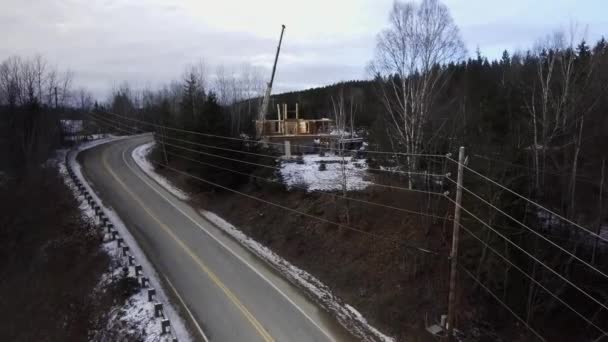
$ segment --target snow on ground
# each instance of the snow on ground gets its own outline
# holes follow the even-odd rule
[[[164,314],[170,321],[173,334],[180,341],[193,341],[187,329],[184,322],[174,309],[161,285],[160,278],[120,218],[114,210],[104,204],[83,177],[82,170],[76,159],[78,152],[112,141],[120,140],[126,137],[107,136],[108,137],[79,145],[76,152],[69,153],[69,162],[74,172],[114,226],[129,247],[131,253],[135,258],[137,263],[142,265],[144,273],[150,280],[151,286],[156,289],[156,301],[163,303]],[[115,325],[124,322],[127,327],[135,332],[143,332],[145,336],[144,342],[165,342],[168,336],[161,336],[160,320],[154,317],[153,303],[148,302],[146,291],[140,291],[128,299],[123,305],[115,308],[110,314],[110,324]],[[68,175],[65,163],[65,154],[69,152],[61,149],[57,154],[59,172],[63,175],[64,181],[72,190],[79,203],[79,207],[84,217],[96,224],[100,223],[93,210],[79,193],[77,188]],[[114,270],[105,274],[99,285],[101,289],[105,282],[111,281],[122,271],[119,265],[123,262],[116,241],[105,242],[103,247],[112,258],[112,264],[116,266]]]
[[[283,160],[281,167],[280,172],[283,179],[288,188],[298,188],[303,187],[308,189],[308,191],[335,191],[342,190],[342,185],[344,178],[342,167],[343,157],[330,155],[324,157],[315,154],[311,155],[303,155],[301,164],[293,160]],[[363,159],[357,159],[349,156],[344,158],[344,166],[346,178],[346,186],[348,191],[353,191],[362,190],[373,183],[367,179],[367,162]],[[320,166],[324,162],[326,166],[326,170],[321,171]]]
[[[369,324],[363,316],[353,307],[344,303],[332,293],[330,289],[319,280],[308,273],[298,268],[279,256],[271,250],[252,239],[243,233],[228,222],[210,211],[201,210],[201,214],[240,243],[280,272],[285,276],[293,283],[302,288],[327,310],[335,314],[342,325],[365,341],[372,341],[393,342],[394,339],[383,334],[378,330]],[[151,168],[141,168],[152,178],[161,177]],[[335,160],[336,157],[319,157],[308,158],[311,163],[318,160]],[[145,160],[150,148],[141,149],[139,156]],[[364,182],[361,175],[360,182]],[[331,164],[328,164],[328,171]]]
[[[178,188],[174,186],[164,177],[155,172],[154,171],[154,166],[148,161],[147,157],[154,147],[156,142],[151,142],[146,144],[141,145],[134,149],[132,153],[132,157],[141,169],[158,183],[178,198],[185,201],[189,199],[189,197],[185,192]]]
[[[585,246],[589,248],[597,244],[598,248],[601,250],[608,248],[608,224],[604,223],[599,226],[599,239],[595,234],[597,226],[591,227],[587,227],[583,226],[585,229],[578,228],[556,215],[542,209],[538,209],[536,213],[540,226],[548,231],[563,234],[568,232],[571,234],[570,238],[579,241]]]
[[[279,256],[271,250],[252,239],[243,233],[228,222],[210,211],[201,210],[201,214],[206,218],[231,236],[283,274],[291,281],[313,296],[316,301],[320,303],[327,310],[336,314],[340,323],[364,341],[381,341],[385,342],[394,341],[394,339],[383,334],[378,330],[369,324],[363,316],[353,307],[344,303],[332,293],[331,289],[325,285],[319,280],[305,271],[298,268]]]
[[[72,135],[64,136],[64,140],[69,141],[81,142],[88,141],[96,140],[108,137],[108,135],[106,134],[90,134],[88,135]]]
[[[555,227],[559,226],[562,222],[560,218],[556,216],[549,212],[542,210],[538,210],[537,212],[537,216],[540,220],[541,224],[544,228],[548,228]]]
[[[83,120],[75,120],[63,119],[59,121],[64,131],[73,133],[80,132],[82,131],[84,126],[83,124]]]
[[[351,137],[351,134],[349,131],[335,128],[328,133],[331,135],[343,137]],[[357,137],[357,135],[353,133],[352,137]]]

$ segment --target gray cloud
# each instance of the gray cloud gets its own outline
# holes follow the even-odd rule
[[[385,26],[392,0],[310,0],[304,3],[279,0],[222,2],[199,0],[113,0],[99,1],[77,0],[3,0],[0,16],[0,31],[3,37],[0,47],[0,60],[14,54],[28,56],[39,53],[61,69],[71,69],[75,75],[75,83],[89,88],[100,98],[105,98],[111,87],[126,81],[138,87],[155,87],[181,77],[185,65],[204,60],[211,74],[219,64],[237,70],[243,63],[269,68],[273,60],[281,23],[288,25],[277,74],[277,92],[365,77],[365,66],[372,57],[377,33]],[[478,45],[484,53],[496,58],[503,49],[526,48],[536,39],[555,28],[556,19],[543,14],[542,8],[550,10],[553,15],[567,11],[572,7],[567,0],[545,0],[532,3],[525,0],[514,0],[502,7],[484,0],[446,0],[472,53]],[[590,11],[576,10],[577,20],[606,24],[606,20],[594,13],[605,12],[606,5],[600,0],[589,0],[598,8]],[[560,24],[568,23],[560,16]]]

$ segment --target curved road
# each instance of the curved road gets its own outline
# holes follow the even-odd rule
[[[312,302],[299,290],[286,281],[273,269],[200,215],[189,204],[179,200],[140,170],[130,154],[134,148],[152,140],[151,136],[139,136],[101,145],[81,153],[79,159],[83,166],[83,173],[105,204],[117,212],[149,260],[161,276],[166,293],[170,294],[189,324],[192,336],[198,340],[238,342],[243,341],[349,341],[355,340],[333,318]]]

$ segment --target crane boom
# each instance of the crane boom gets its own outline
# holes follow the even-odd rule
[[[259,120],[262,121],[265,119],[268,110],[269,100],[276,71],[276,68],[280,51],[283,36],[286,26],[282,24],[282,29],[277,49],[273,67],[271,76],[270,80],[267,84],[267,89],[266,89],[259,115]]]

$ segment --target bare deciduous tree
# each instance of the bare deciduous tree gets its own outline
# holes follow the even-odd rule
[[[61,74],[49,67],[43,57],[23,58],[15,56],[8,58],[0,63],[0,107],[6,107],[7,111],[6,121],[10,130],[9,144],[11,144],[14,153],[13,157],[17,164],[24,166],[26,170],[33,170],[48,154],[58,139],[59,133],[56,115],[46,115],[44,107],[51,107],[50,97],[46,97],[48,88],[62,95],[62,106],[70,93],[71,73]]]
[[[224,66],[219,66],[216,71],[216,77],[214,85],[217,93],[220,104],[227,106],[229,110],[232,134],[239,134],[246,126],[248,122],[253,120],[255,113],[257,114],[260,99],[265,89],[263,79],[259,70],[247,64],[241,66],[239,73],[232,70],[229,73]]]
[[[576,177],[586,114],[591,111],[597,103],[597,99],[590,99],[588,89],[591,84],[591,77],[595,64],[592,56],[578,56],[574,45],[585,34],[573,23],[568,32],[559,30],[536,43],[533,53],[537,60],[536,67],[536,76],[529,89],[526,105],[530,118],[533,144],[531,148],[535,175],[535,189],[540,192],[543,187],[545,170],[547,166],[549,152],[555,150],[561,150],[569,145],[574,147],[569,171],[567,164],[555,166],[563,169],[564,173],[570,173],[571,177],[568,192],[570,211],[574,205]],[[571,141],[562,141],[564,136],[572,137]],[[584,57],[590,60],[583,61]]]
[[[59,73],[54,69],[48,66],[48,64],[42,56],[38,55],[32,58],[26,59],[16,56],[9,57],[0,64],[0,103],[12,107],[35,103],[41,105],[54,106],[55,104],[65,106],[70,97],[70,89],[72,80],[72,76],[71,72]],[[57,102],[55,99],[57,93]]]
[[[331,97],[332,104],[335,123],[335,130],[338,136],[337,140],[336,149],[337,154],[341,157],[340,170],[341,171],[340,178],[340,184],[343,196],[346,197],[348,190],[348,175],[346,167],[346,162],[343,139],[346,138],[346,131],[348,116],[349,116],[346,111],[346,106],[344,96],[344,89],[340,88],[336,97]],[[346,199],[345,204],[345,213],[346,223],[350,224],[349,203]]]
[[[92,109],[94,101],[93,99],[93,95],[86,89],[81,87],[82,88],[79,88],[76,94],[75,106],[81,110],[83,112],[88,112]]]
[[[463,58],[466,51],[458,29],[451,16],[447,7],[437,0],[424,0],[419,4],[410,2],[406,3],[395,1],[389,18],[389,28],[380,33],[378,37],[375,57],[370,66],[370,70],[378,80],[381,98],[388,115],[388,123],[398,143],[397,148],[409,154],[417,154],[423,150],[423,129],[429,117],[438,93],[443,87],[447,79],[445,64]],[[417,169],[417,157],[407,156],[407,169],[411,171]]]

